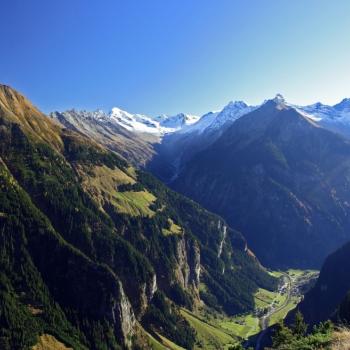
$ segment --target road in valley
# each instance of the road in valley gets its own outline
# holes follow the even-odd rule
[[[286,298],[283,304],[276,307],[273,306],[273,302],[272,304],[269,308],[267,313],[260,318],[260,326],[262,331],[260,332],[256,342],[255,349],[256,350],[261,350],[261,344],[262,340],[266,334],[269,326],[269,322],[272,315],[280,311],[288,305],[290,301],[291,297],[292,285],[292,280],[288,273],[283,273],[283,276],[285,281],[282,286],[279,287],[279,293],[282,293],[283,290],[285,290],[286,296]]]

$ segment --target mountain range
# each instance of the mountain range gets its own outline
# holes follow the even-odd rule
[[[222,134],[225,129],[242,116],[260,107],[261,105],[253,106],[241,101],[231,101],[221,110],[207,113],[200,117],[194,115],[182,113],[172,116],[164,114],[156,117],[126,112],[117,107],[112,108],[110,113],[99,110],[90,112],[82,110],[69,110],[61,112],[52,112],[50,116],[58,120],[67,127],[84,133],[90,137],[101,142],[130,161],[137,167],[146,167],[167,183],[179,173],[179,168],[191,158],[197,152],[204,149],[212,143]],[[339,103],[332,106],[323,104],[319,102],[311,105],[302,106],[283,102],[319,125],[348,137],[350,133],[350,99],[345,98]],[[283,96],[277,93],[276,98],[284,100]]]
[[[110,113],[71,110],[44,115],[21,94],[8,86],[0,85],[0,349],[32,349],[39,339],[51,339],[69,349],[152,349],[170,343],[185,349],[199,348],[197,334],[183,313],[201,309],[219,316],[245,315],[256,310],[256,292],[272,293],[281,282],[265,269],[321,268],[319,279],[298,307],[310,325],[331,318],[337,323],[350,321],[350,281],[347,276],[350,234],[350,142],[347,129],[350,101],[346,99],[334,106],[318,104],[304,107],[290,104],[280,94],[258,106],[250,106],[241,101],[231,102],[219,112],[209,112],[200,118],[185,114],[153,117],[129,113],[114,107]]]
[[[52,112],[51,117],[63,120],[73,118],[90,119],[98,122],[98,120],[120,126],[134,133],[142,133],[159,135],[161,137],[169,134],[176,133],[180,134],[187,133],[197,133],[201,134],[209,129],[220,129],[227,123],[231,123],[242,116],[261,106],[265,101],[260,105],[255,106],[249,105],[242,101],[231,101],[221,110],[207,113],[200,117],[190,114],[180,113],[172,116],[164,114],[155,117],[127,112],[117,107],[113,107],[109,113],[99,110],[90,112],[83,110],[77,110],[73,109],[62,112]],[[334,105],[327,105],[320,102],[313,104],[304,106],[287,103],[282,95],[277,94],[275,99],[284,100],[285,103],[303,113],[309,118],[322,125],[338,124],[338,132],[345,132],[340,126],[348,127],[350,123],[350,98],[345,98],[340,102]]]
[[[31,349],[39,337],[52,337],[69,348],[80,349],[151,349],[150,339],[167,339],[186,349],[193,349],[196,334],[179,311],[181,306],[191,311],[204,304],[217,312],[233,315],[254,309],[253,293],[259,288],[274,289],[278,283],[261,265],[249,248],[241,233],[230,228],[222,218],[209,212],[193,201],[169,189],[147,172],[135,169],[127,161],[86,135],[84,130],[73,130],[73,124],[63,125],[43,114],[22,95],[8,86],[0,85],[0,92],[0,295],[0,349]]]
[[[322,127],[278,97],[265,103],[260,107],[238,119],[211,145],[193,156],[170,182],[170,186],[223,216],[230,224],[244,232],[249,243],[264,265],[276,268],[296,267],[303,268],[318,268],[327,255],[349,239],[349,217],[350,141],[329,129]]]
[[[220,111],[207,113],[195,122],[181,122],[177,128],[169,129],[165,132],[155,131],[144,133],[148,126],[126,130],[121,119],[114,121],[113,112],[106,119],[118,127],[113,137],[120,139],[122,132],[131,132],[133,139],[146,154],[139,162],[127,144],[115,142],[97,130],[99,118],[92,118],[94,132],[89,132],[75,123],[75,128],[130,160],[138,167],[145,168],[174,189],[197,201],[210,210],[224,217],[231,226],[243,232],[249,244],[264,265],[275,268],[297,267],[312,268],[319,267],[327,255],[349,239],[349,142],[347,138],[347,127],[350,123],[350,100],[346,99],[332,107],[318,103],[307,106],[300,106],[288,103],[279,93],[274,99],[264,101],[260,106],[250,106],[241,101],[231,102]],[[65,112],[60,120],[57,113],[51,115],[69,127],[70,112]],[[80,122],[85,118],[78,113],[76,119]],[[145,134],[154,138],[145,140]],[[152,123],[158,123],[156,117]]]

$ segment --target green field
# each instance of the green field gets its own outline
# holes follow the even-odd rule
[[[152,335],[144,331],[147,337],[148,341],[148,345],[154,350],[186,350],[172,342],[168,339],[161,335],[157,333],[157,338],[158,336],[160,340],[155,339]]]
[[[260,330],[258,317],[251,314],[246,315],[234,317],[235,318],[227,318],[219,322],[219,324],[223,329],[231,331],[235,336],[240,338],[245,339],[259,332]]]
[[[259,288],[257,292],[255,293],[254,297],[255,303],[255,307],[258,309],[263,309],[273,304],[277,305],[281,304],[285,301],[286,297],[276,292],[268,291],[269,290]]]
[[[219,349],[228,349],[230,346],[261,332],[259,317],[255,312],[243,315],[233,317],[229,317],[204,307],[198,310],[194,313],[185,309],[181,309],[181,313],[184,317],[196,331],[196,340],[195,349],[206,349],[210,350]],[[289,299],[287,292],[269,291],[265,289],[259,288],[254,295],[255,304],[257,313],[265,312],[270,307],[276,310],[271,316],[269,320],[269,325],[272,325],[285,318],[289,311],[296,307],[301,297],[292,295]],[[288,280],[287,287],[290,282],[293,286],[304,279],[307,279],[318,271],[305,270],[307,271],[291,269],[285,272],[277,271],[271,271],[270,274],[276,277],[281,277],[285,274],[285,284]],[[158,335],[161,342],[167,348],[173,350],[179,350],[181,348],[172,343],[167,343],[167,340]],[[206,285],[201,282],[200,289],[206,291]]]
[[[149,334],[147,332],[148,340],[148,345],[154,350],[168,350],[168,348],[162,344]]]
[[[132,191],[128,191],[124,192],[116,192],[112,202],[118,210],[119,212],[123,212],[135,216],[153,216],[154,212],[148,207],[157,199],[154,195],[147,191],[140,191],[136,192]]]
[[[168,220],[169,228],[167,229],[163,228],[162,231],[162,232],[165,236],[172,235],[181,235],[183,231],[181,227],[173,222],[173,220],[169,218]]]
[[[269,271],[269,274],[277,278],[281,277],[283,274],[283,272],[279,271]]]
[[[190,324],[195,330],[197,335],[197,340],[195,345],[195,349],[206,349],[210,350],[219,349],[228,349],[230,345],[234,345],[238,342],[238,338],[234,336],[232,331],[223,328],[216,324],[209,323],[201,317],[185,309],[181,309],[181,313],[183,316]]]
[[[166,349],[175,350],[185,350],[185,349],[179,346],[172,342],[168,339],[157,333],[157,336],[161,339],[162,345],[163,343],[166,348]]]
[[[272,315],[270,319],[269,324],[270,326],[275,324],[286,317],[288,313],[296,307],[300,300],[300,298],[296,297],[292,297],[288,304],[280,310]]]

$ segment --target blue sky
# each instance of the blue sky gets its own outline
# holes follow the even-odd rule
[[[58,1],[38,0],[1,0],[0,23],[1,34],[0,57],[0,82],[11,85],[22,92],[44,111],[62,110],[74,107],[89,109],[101,108],[108,110],[114,105],[133,112],[152,114],[186,112],[200,114],[223,107],[229,100],[242,100],[255,104],[280,92],[291,102],[303,104],[316,102],[335,103],[343,97],[350,97],[350,1],[346,0],[125,0],[62,0]]]

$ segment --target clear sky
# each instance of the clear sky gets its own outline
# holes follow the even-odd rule
[[[290,102],[304,104],[317,102],[335,103],[344,97],[350,97],[350,0],[56,0],[1,0],[0,27],[1,31],[0,54],[0,82],[11,85],[22,92],[45,112],[70,108],[101,109],[109,110],[113,105],[134,112],[151,114],[186,112],[200,114],[222,107],[231,100],[244,100],[249,103],[257,104],[279,92]]]

